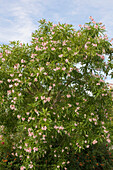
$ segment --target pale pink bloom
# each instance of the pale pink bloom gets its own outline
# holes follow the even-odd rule
[[[25,60],[21,59],[21,63],[25,63]]]
[[[68,47],[67,46],[67,50],[70,51],[72,49]]]
[[[45,126],[41,128],[43,129],[41,130],[46,130],[48,128]]]
[[[22,146],[17,147],[20,149],[22,149]]]
[[[34,152],[38,151],[38,148],[35,147],[33,148]]]
[[[22,118],[22,121],[26,120],[24,119],[26,118]]]
[[[9,88],[13,87],[12,83],[10,86],[9,84]]]
[[[67,64],[68,60],[68,59],[66,59],[65,61]]]
[[[26,169],[23,165],[22,167],[21,165],[20,170],[22,170]]]
[[[94,22],[93,20],[92,23],[96,24],[95,20]]]
[[[31,113],[27,112],[25,113],[28,115]]]
[[[60,126],[59,129],[62,130],[65,128],[62,126]]]
[[[109,131],[104,130],[105,133],[108,133]]]
[[[14,97],[14,100],[18,99],[16,98],[18,97]]]
[[[49,96],[46,100],[49,102],[50,101],[50,97]]]
[[[17,86],[20,84],[18,83],[13,84],[16,86]]]
[[[38,97],[35,97],[35,101],[37,101]]]
[[[65,164],[65,162],[62,162],[62,164]]]
[[[46,118],[42,119],[46,122],[47,119]]]
[[[5,61],[5,58],[2,58],[2,61]]]
[[[21,93],[19,93],[18,96],[21,96]]]
[[[109,143],[112,141],[109,139],[105,140]]]
[[[97,47],[97,44],[92,43],[93,46]]]
[[[17,118],[20,119],[21,115],[17,115]]]
[[[35,78],[34,81],[37,82],[37,78]]]
[[[94,117],[93,120],[93,121],[97,121]]]
[[[2,83],[4,82],[0,80],[0,83]]]
[[[37,73],[37,78],[39,75],[39,73]]]
[[[86,148],[89,148],[89,145],[87,145]]]
[[[70,98],[72,96],[69,94],[68,93],[67,98]]]
[[[91,143],[94,144],[98,143],[97,142],[97,140],[95,140]]]
[[[77,55],[77,52],[74,52],[74,55]]]
[[[62,70],[65,71],[66,69],[66,67],[63,67]]]
[[[79,105],[79,103],[76,103],[76,105]]]
[[[67,42],[63,41],[63,46],[67,44],[65,43]]]
[[[34,110],[37,114],[38,116],[39,114],[39,113],[35,108]]]
[[[77,26],[82,27],[82,25],[80,24]]]
[[[23,76],[21,75],[23,74],[19,74],[19,77]]]
[[[74,125],[77,126],[76,122]]]
[[[45,98],[45,96],[41,96],[41,100],[44,100]]]
[[[42,74],[47,75],[49,75],[45,72]]]
[[[56,33],[54,32],[52,32],[52,35]]]
[[[97,29],[98,27],[98,25],[93,26]]]
[[[105,58],[102,54],[101,59],[103,59],[104,61]]]
[[[61,58],[63,55],[64,54],[60,54],[59,57]]]
[[[47,62],[46,65],[49,65],[50,63],[51,62]]]
[[[30,169],[33,168],[33,165],[31,164],[29,164]]]
[[[14,110],[15,109],[15,105],[10,105],[11,110]]]
[[[15,152],[15,156],[18,156],[17,152],[16,154]]]
[[[86,49],[89,47],[85,44],[84,48],[85,46],[85,50]]]
[[[93,119],[89,119],[90,123],[92,120]]]
[[[55,84],[53,84],[53,87],[55,87]]]
[[[49,90],[53,89],[52,88],[52,86],[49,86]]]
[[[69,104],[67,105],[70,107],[73,105]]]
[[[7,50],[4,51],[8,54],[11,54],[11,51]]]
[[[9,82],[11,82],[11,79],[6,80]]]
[[[95,84],[98,85],[100,85],[100,83]]]
[[[15,76],[13,75],[15,74],[10,74],[11,77]]]
[[[56,49],[54,47],[50,49],[52,50],[52,51]]]

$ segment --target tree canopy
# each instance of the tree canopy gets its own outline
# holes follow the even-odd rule
[[[84,149],[89,148],[98,143],[102,143],[104,141],[110,143],[111,141],[108,123],[111,114],[109,110],[113,103],[111,94],[107,85],[104,75],[107,76],[112,68],[112,56],[111,43],[105,33],[105,27],[100,23],[96,23],[91,17],[91,22],[87,23],[77,31],[69,24],[54,24],[43,19],[40,22],[39,29],[32,34],[32,38],[31,45],[26,45],[19,42],[12,42],[8,45],[1,45],[0,62],[0,124],[4,126],[8,131],[7,133],[14,135],[16,133],[20,134],[18,141],[13,143],[14,145],[12,153],[21,158],[23,162],[23,166],[20,168],[32,168],[38,165],[43,165],[45,160],[46,160],[57,169],[65,167],[70,163],[69,154],[73,154]],[[104,53],[108,55],[108,62],[105,62],[105,57]]]

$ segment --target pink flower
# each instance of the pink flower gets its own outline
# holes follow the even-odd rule
[[[33,165],[31,164],[29,164],[30,169],[33,168]]]
[[[21,59],[21,63],[25,63],[25,60]]]
[[[68,47],[67,46],[67,50],[70,51],[72,49]]]
[[[26,118],[22,118],[22,121],[26,120],[24,119]]]
[[[68,93],[67,98],[70,98],[72,96],[69,94]]]
[[[59,57],[62,58],[63,54],[60,54]]]
[[[85,44],[84,48],[85,46],[85,50],[86,49],[89,47]]]
[[[66,67],[63,67],[62,70],[65,71],[66,69]]]
[[[66,59],[65,61],[67,64],[68,60],[68,59]]]
[[[74,52],[74,55],[77,55],[77,52]]]
[[[33,148],[34,152],[38,151],[38,148],[35,147]]]
[[[100,85],[100,83],[95,84],[98,85]]]
[[[105,140],[109,143],[112,141],[109,139]]]
[[[52,50],[52,51],[56,49],[54,47],[50,49]]]
[[[97,142],[97,140],[95,140],[91,143],[94,144],[98,143]]]
[[[17,118],[20,119],[21,115],[17,115]]]
[[[11,110],[14,110],[15,109],[15,105],[10,105]]]
[[[41,128],[43,129],[41,130],[46,130],[48,128],[45,126]]]
[[[93,119],[89,119],[90,123],[92,120]]]
[[[97,29],[98,27],[98,25],[93,26]]]
[[[104,61],[105,58],[102,54],[101,59],[103,59]]]
[[[93,46],[97,47],[97,44],[92,43]]]
[[[41,96],[41,100],[44,100],[45,98],[45,96]]]
[[[26,169],[23,165],[22,167],[21,165],[20,170],[22,170]]]

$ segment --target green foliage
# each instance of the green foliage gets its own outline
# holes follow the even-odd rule
[[[62,24],[52,25],[54,24],[41,19],[39,29],[32,34],[32,45],[27,45],[16,42],[11,42],[8,46],[4,45],[1,46],[0,61],[0,125],[3,126],[9,138],[8,146],[10,149],[10,154],[22,160],[17,163],[21,170],[25,168],[37,169],[45,169],[51,166],[53,170],[71,168],[72,164],[76,165],[76,160],[74,163],[74,155],[80,153],[84,155],[88,151],[91,157],[96,155],[98,150],[94,148],[106,142],[112,144],[112,139],[110,135],[111,129],[109,119],[111,115],[110,109],[113,103],[111,93],[109,93],[109,89],[107,83],[104,82],[104,78],[102,72],[107,75],[112,68],[111,59],[111,52],[110,48],[111,44],[104,33],[104,27],[99,23],[90,22],[81,27],[79,31],[74,30],[73,26],[68,24]],[[107,53],[109,55],[108,59],[109,63],[105,63],[103,53]],[[100,158],[100,162],[102,165],[104,159]],[[5,136],[4,130],[1,135]],[[69,159],[71,154],[73,159]],[[10,138],[12,134],[14,138]],[[90,169],[93,165],[92,163]]]

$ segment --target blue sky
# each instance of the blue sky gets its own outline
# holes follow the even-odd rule
[[[85,24],[85,23],[90,21],[88,16],[92,16],[96,22],[101,22],[105,25],[109,39],[113,38],[113,0],[0,0],[0,44],[5,43],[3,44],[8,44],[10,40],[11,41],[15,40],[15,41],[19,40],[26,43],[26,42],[30,43],[31,39],[31,35],[37,28],[38,30],[38,21],[43,18],[47,20],[47,21],[51,21],[55,24],[59,23],[57,22],[72,24],[77,30],[79,24]],[[108,78],[109,82],[113,83],[113,81]]]

